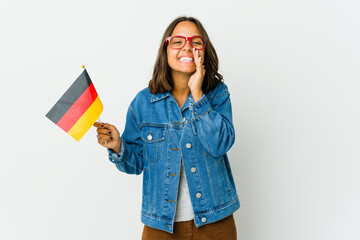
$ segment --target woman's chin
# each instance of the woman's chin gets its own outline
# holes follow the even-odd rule
[[[190,74],[194,73],[196,71],[196,67],[191,67],[193,66],[189,67],[191,66],[184,68],[183,67],[182,72]]]

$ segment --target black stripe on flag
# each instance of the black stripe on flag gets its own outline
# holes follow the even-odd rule
[[[56,124],[59,122],[59,121],[70,108],[83,93],[91,84],[92,82],[85,68],[84,70],[80,75],[63,95],[56,103],[46,115],[47,119],[48,118]]]

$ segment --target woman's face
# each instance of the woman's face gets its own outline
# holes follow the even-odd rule
[[[179,49],[172,49],[167,43],[167,60],[172,72],[183,73],[191,75],[196,69],[196,65],[194,61],[193,49],[189,41],[187,41],[183,48]],[[188,37],[197,36],[201,36],[201,35],[195,23],[187,21],[178,23],[172,32],[171,36],[181,36]],[[201,58],[204,59],[205,49],[199,51],[199,57],[203,57]],[[182,57],[192,58],[192,61],[186,60]]]

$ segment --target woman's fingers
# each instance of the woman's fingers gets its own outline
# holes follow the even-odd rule
[[[112,131],[108,129],[103,128],[99,128],[98,127],[97,132],[103,134],[107,134],[111,135]]]
[[[192,48],[194,58],[194,62],[197,68],[198,64],[197,57],[196,55],[196,51],[194,47],[193,50]]]
[[[120,135],[116,127],[113,125],[106,123],[95,122],[93,126],[97,128],[97,133],[98,143],[103,146],[107,148],[113,149],[114,151],[119,152],[121,143]]]
[[[99,123],[97,122],[93,124],[95,125],[93,126],[97,127],[97,131],[98,133],[107,134],[111,135],[113,133],[118,134],[118,131],[115,126],[112,125],[107,123]]]
[[[105,128],[99,128],[101,127],[97,128],[97,133],[98,143],[103,144],[101,145],[106,145],[113,140],[113,137],[111,136],[111,132],[110,130]]]
[[[198,67],[200,63],[199,60],[199,54],[198,49],[197,51],[194,47],[193,50],[194,61],[197,67]]]
[[[116,127],[113,125],[107,123],[103,123],[104,127],[105,128],[111,130],[116,130]]]
[[[197,51],[194,47],[193,49],[194,61],[196,65],[197,70],[203,71],[204,69],[203,61],[203,57],[200,56],[200,53],[198,49]]]
[[[103,129],[104,127],[103,123],[97,122],[96,122],[92,125],[97,128],[97,131],[99,131],[99,129]]]
[[[109,142],[107,140],[100,138],[98,138],[98,143],[104,145],[105,145]]]
[[[114,139],[113,138],[111,135],[105,134],[99,134],[97,135],[98,139],[101,139],[109,141],[108,142]]]
[[[98,143],[108,148],[111,148],[116,146],[116,144],[113,140],[113,138],[109,135],[103,134],[99,134],[97,135],[98,141]]]

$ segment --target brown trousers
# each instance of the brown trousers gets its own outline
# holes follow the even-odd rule
[[[204,225],[198,228],[195,225],[193,220],[189,221],[179,222],[174,222],[174,232],[173,234],[160,230],[149,227],[145,225],[144,226],[142,237],[142,240],[236,240],[237,236],[235,222],[232,214],[222,220],[209,224]]]

